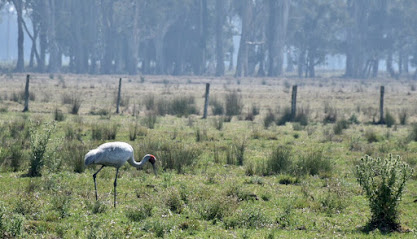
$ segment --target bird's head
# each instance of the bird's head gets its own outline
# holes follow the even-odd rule
[[[152,165],[155,175],[157,175],[156,163],[156,159],[157,160],[155,156],[151,154],[146,154],[142,160],[142,161],[146,162],[147,160]]]

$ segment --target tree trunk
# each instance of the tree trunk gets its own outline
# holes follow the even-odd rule
[[[201,75],[205,73],[206,67],[206,53],[207,35],[207,31],[208,25],[207,27],[208,17],[207,4],[207,0],[200,0],[200,21],[199,26],[200,34],[199,38],[200,42],[199,41],[200,55],[200,61],[199,65],[198,70],[196,73],[197,75]]]
[[[360,1],[348,0],[348,14],[353,20],[352,26],[348,28],[347,40],[346,57],[346,66],[345,75],[346,77],[363,78],[366,60],[366,52],[364,48],[364,44],[365,38],[364,34],[367,32],[367,20],[368,2],[364,1],[365,2]]]
[[[241,37],[239,47],[237,63],[235,77],[247,76],[248,74],[248,44],[247,44],[249,39],[248,38],[250,29],[250,22],[252,18],[252,1],[250,0],[244,0],[242,16],[241,18],[242,20],[242,24]]]
[[[222,0],[216,0],[216,71],[215,75],[218,76],[223,76],[225,71],[224,59],[223,44],[223,35],[224,15],[224,1]]]
[[[56,32],[55,17],[56,11],[55,4],[55,0],[45,0],[46,2],[46,8],[49,25],[48,29],[49,49],[49,60],[48,71],[52,73],[55,73],[60,71],[59,66],[60,58],[59,60],[60,55],[59,54],[58,45],[56,41]]]
[[[269,56],[268,54],[269,63],[268,76],[277,76],[282,75],[283,71],[283,58],[286,36],[288,21],[289,14],[290,4],[289,0],[275,1],[277,0],[269,0],[269,10],[270,8],[269,17],[269,32],[268,36]]]
[[[23,4],[22,0],[13,0],[13,3],[17,13],[18,34],[18,38],[17,42],[18,48],[18,57],[16,66],[15,71],[18,72],[23,72],[24,70],[24,41],[23,22]]]
[[[138,24],[139,18],[139,3],[135,3],[133,7],[134,7],[133,14],[133,19],[132,34],[128,36],[128,43],[129,41],[128,47],[129,49],[127,53],[129,54],[127,65],[127,70],[130,75],[134,75],[137,74],[138,57],[139,51],[139,28]]]

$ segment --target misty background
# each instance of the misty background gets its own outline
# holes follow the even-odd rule
[[[0,0],[0,72],[32,72],[96,74],[153,74],[222,76],[226,74],[238,76],[281,76],[316,77],[318,73],[332,71],[336,75],[352,78],[367,78],[380,76],[417,78],[417,1],[413,0],[226,0],[60,0]]]

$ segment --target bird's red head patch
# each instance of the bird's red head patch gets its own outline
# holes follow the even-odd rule
[[[149,157],[150,155],[149,161],[152,165],[153,164],[156,162],[156,157],[155,156],[150,154]]]

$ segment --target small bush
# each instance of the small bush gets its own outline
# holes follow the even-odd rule
[[[33,129],[31,130],[30,139],[30,146],[31,150],[30,155],[30,168],[28,174],[29,177],[41,176],[41,171],[43,167],[44,163],[44,155],[46,151],[47,145],[55,126],[54,124],[46,124],[45,126],[38,129],[37,130]]]
[[[292,154],[292,150],[290,147],[284,146],[277,146],[279,147],[275,147],[270,156],[267,162],[267,167],[270,171],[270,173],[275,174],[283,173],[288,171],[292,164],[293,158]]]
[[[241,97],[236,91],[232,91],[232,92],[227,93],[225,97],[225,112],[227,116],[232,117],[230,116],[240,115],[242,111],[243,107],[243,103],[242,102]]]
[[[396,121],[392,114],[388,112],[386,112],[385,117],[385,123],[389,129],[391,127],[396,123]]]
[[[413,174],[413,170],[406,163],[402,161],[400,155],[395,158],[389,154],[389,158],[383,159],[378,158],[374,159],[368,156],[362,157],[355,171],[358,182],[362,187],[368,199],[371,212],[371,218],[367,226],[367,229],[372,230],[377,228],[383,231],[396,231],[400,230],[399,215],[398,205],[407,181]]]

